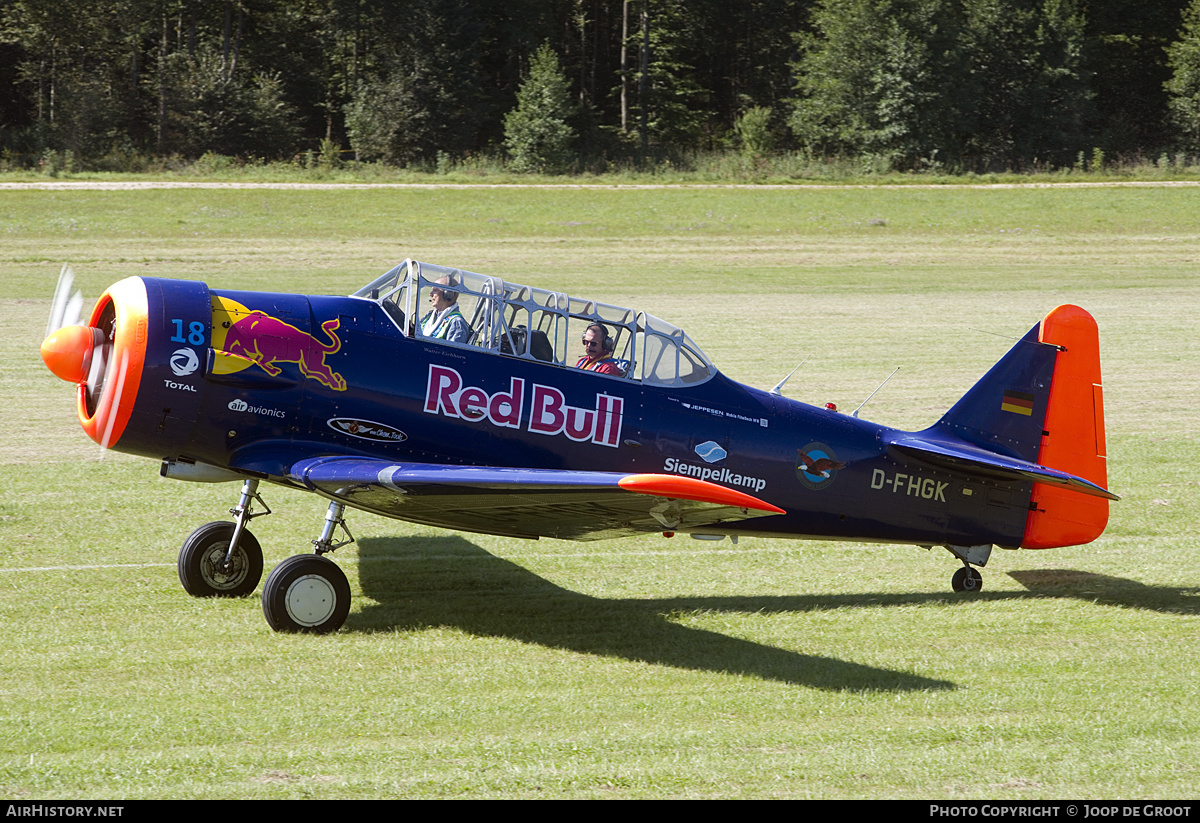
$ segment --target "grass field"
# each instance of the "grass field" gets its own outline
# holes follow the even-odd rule
[[[0,616],[0,796],[13,799],[72,798],[1196,798],[1200,784],[1200,522],[1200,212],[1197,187],[843,189],[503,188],[296,190],[0,190]],[[327,637],[276,635],[264,624],[258,600],[192,600],[180,589],[174,565],[179,543],[196,525],[226,516],[237,488],[161,480],[153,462],[100,452],[75,423],[71,388],[44,371],[37,353],[58,268],[68,260],[88,297],[129,273],[202,279],[217,287],[347,294],[407,255],[635,306],[681,325],[729,376],[767,388],[810,355],[785,392],[807,402],[853,408],[897,366],[901,368],[862,416],[909,429],[931,424],[1023,333],[1060,302],[1085,306],[1101,324],[1111,488],[1119,494],[1106,534],[1089,546],[1038,552],[994,552],[979,595],[950,593],[955,562],[944,550],[745,539],[736,546],[657,537],[596,543],[528,542],[446,532],[352,513],[349,522],[359,542],[336,553],[354,588],[355,605],[343,630]],[[274,515],[254,521],[270,567],[316,537],[325,504],[282,488],[264,490]]]

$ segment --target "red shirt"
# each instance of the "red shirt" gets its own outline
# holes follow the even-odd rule
[[[618,376],[624,376],[624,370],[618,365],[614,359],[608,358],[594,360],[584,355],[576,364],[576,368],[607,374]]]

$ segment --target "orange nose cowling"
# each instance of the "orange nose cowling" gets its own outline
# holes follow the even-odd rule
[[[48,369],[62,380],[76,384],[84,383],[87,379],[94,349],[104,338],[99,329],[76,325],[64,327],[54,332],[45,339],[41,345],[41,356]]]
[[[107,449],[118,444],[134,410],[144,367],[149,328],[148,294],[145,282],[139,277],[130,277],[111,286],[100,296],[86,324],[64,327],[48,336],[41,346],[42,357],[50,371],[65,381],[77,384],[76,401],[79,422],[87,435]],[[106,359],[98,350],[108,353]]]

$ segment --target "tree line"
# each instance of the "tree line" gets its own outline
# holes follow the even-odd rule
[[[759,156],[796,151],[814,157],[867,157],[887,168],[1011,169],[1059,167],[1106,155],[1155,159],[1200,151],[1200,0],[686,0],[137,0],[0,0],[0,147],[6,167],[35,165],[48,156],[69,156],[79,168],[127,170],[148,158],[218,156],[288,160],[305,153],[422,168],[472,157],[503,157],[517,171],[565,171],[731,150]]]

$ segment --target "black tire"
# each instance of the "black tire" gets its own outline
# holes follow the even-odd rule
[[[254,592],[262,576],[263,568],[263,554],[257,539],[244,528],[231,558],[232,567],[227,570],[221,568],[234,532],[234,523],[216,521],[206,524],[193,531],[182,545],[178,563],[178,574],[184,589],[193,597],[245,597]]]
[[[264,586],[262,600],[264,615],[269,626],[278,632],[326,634],[336,631],[344,622],[349,612],[351,599],[350,587],[344,572],[332,561],[321,555],[295,555],[283,561],[272,570]]]
[[[964,567],[956,571],[952,578],[952,587],[955,592],[976,592],[981,591],[983,584],[982,576],[976,569],[969,567]]]

